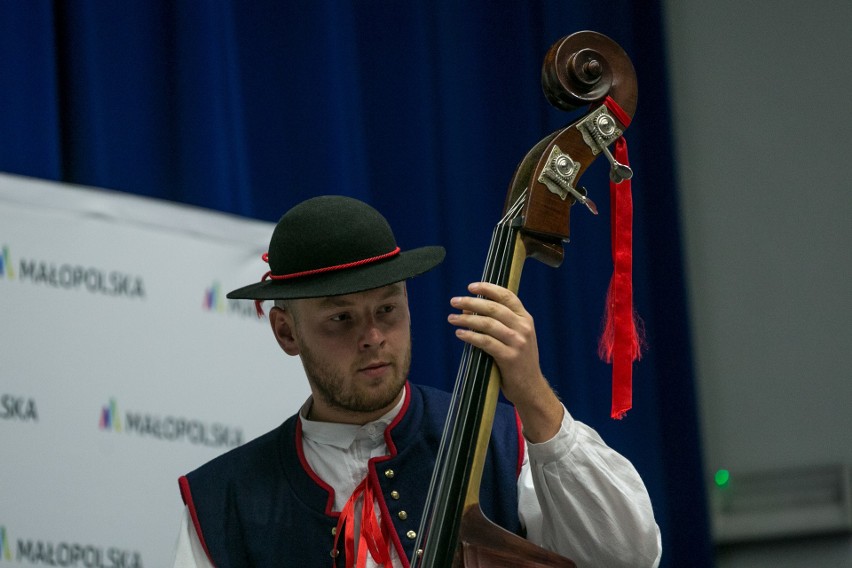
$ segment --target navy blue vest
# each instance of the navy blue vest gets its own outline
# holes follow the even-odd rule
[[[317,567],[330,565],[338,514],[332,511],[334,494],[308,467],[302,452],[299,421],[295,415],[274,430],[211,461],[180,479],[181,492],[210,558],[217,568],[258,567]],[[409,383],[403,409],[385,433],[390,455],[369,460],[368,475],[379,501],[383,518],[392,519],[395,529],[391,538],[404,564],[412,554],[451,395],[438,390]],[[509,405],[500,404],[496,414],[481,487],[481,507],[488,517],[510,531],[521,533],[517,512],[517,481],[523,444],[514,411]],[[343,566],[343,550],[336,565]]]

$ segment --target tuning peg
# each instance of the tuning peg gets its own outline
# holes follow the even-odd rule
[[[575,196],[576,200],[586,206],[593,215],[598,215],[598,211],[597,207],[595,203],[592,199],[587,196],[588,190],[582,186],[575,190],[571,193]]]
[[[616,184],[632,178],[633,172],[631,168],[628,165],[622,164],[615,159],[609,150],[607,146],[602,146],[602,150],[611,165],[609,177]]]

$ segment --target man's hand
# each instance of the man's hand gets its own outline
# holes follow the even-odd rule
[[[458,327],[456,334],[460,339],[482,350],[492,356],[500,371],[502,378],[502,390],[505,397],[515,405],[524,427],[524,433],[529,442],[536,443],[547,441],[559,430],[563,415],[563,407],[540,370],[537,341],[533,319],[516,295],[507,289],[490,283],[479,282],[468,285],[468,290],[476,296],[453,297],[450,304],[463,313],[449,315],[448,322]]]

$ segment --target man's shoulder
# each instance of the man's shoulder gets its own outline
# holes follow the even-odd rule
[[[221,479],[225,479],[234,474],[239,475],[250,473],[256,474],[275,465],[278,461],[280,446],[286,435],[294,427],[295,415],[278,427],[255,438],[246,443],[210,460],[188,474],[190,478],[212,477]]]
[[[430,399],[443,404],[448,404],[451,399],[451,395],[450,393],[436,387],[420,383],[409,383],[412,387],[412,394],[419,391],[419,395],[426,399]]]

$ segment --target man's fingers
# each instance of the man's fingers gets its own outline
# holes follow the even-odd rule
[[[495,319],[507,325],[511,325],[511,323],[519,314],[514,311],[505,305],[491,299],[467,296],[453,298],[450,303],[454,308],[458,309],[467,314],[475,314]]]
[[[466,313],[462,314],[450,314],[448,321],[457,327],[471,330],[481,334],[489,335],[505,342],[510,334],[511,330],[495,318],[489,317],[479,314],[473,314]]]
[[[468,289],[471,293],[480,295],[497,303],[507,307],[513,312],[519,314],[526,312],[518,296],[506,288],[493,284],[485,282],[474,282],[469,285]]]

